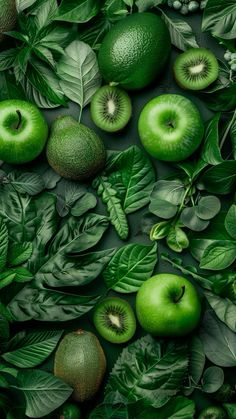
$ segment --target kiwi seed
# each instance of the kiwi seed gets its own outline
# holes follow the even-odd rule
[[[204,48],[192,48],[179,55],[174,64],[174,72],[175,78],[178,84],[182,87],[186,89],[193,90],[200,90],[204,89],[214,82],[218,78],[219,68],[218,63],[216,58],[211,51]]]
[[[136,321],[133,310],[128,302],[124,300],[117,297],[109,297],[101,301],[97,306],[96,306],[93,319],[96,328],[100,335],[105,339],[112,343],[122,343],[126,342],[132,338],[135,332],[136,328]]]
[[[127,124],[131,116],[132,108],[131,101],[127,93],[123,90],[119,88],[114,86],[107,85],[100,88],[95,94],[92,99],[91,104],[91,116],[94,123],[100,128],[108,132],[115,132],[120,130],[124,128]]]

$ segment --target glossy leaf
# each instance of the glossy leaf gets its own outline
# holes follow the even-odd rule
[[[38,418],[47,415],[56,409],[66,401],[72,393],[72,388],[70,387],[59,378],[45,371],[37,370],[27,370],[25,371],[20,371],[17,376],[18,385],[17,388],[24,394],[26,402],[26,415],[32,418]]]
[[[214,36],[225,39],[234,39],[236,36],[236,4],[234,0],[229,0],[225,3],[224,0],[208,0],[204,13],[203,17],[202,26],[203,31],[210,30]]]
[[[32,251],[32,242],[14,243],[14,242],[10,245],[8,253],[8,262],[9,266],[17,266],[24,263],[25,262],[31,257]]]
[[[10,336],[9,324],[7,319],[0,314],[0,353],[5,350],[6,346]]]
[[[119,405],[113,406],[107,403],[103,403],[105,404],[98,405],[90,414],[89,419],[129,419],[128,411],[126,406],[124,405]]]
[[[152,406],[158,408],[164,405],[179,391],[184,379],[188,365],[186,345],[171,341],[165,344],[155,340],[150,336],[146,336],[129,345],[123,350],[116,363],[110,375],[106,389],[106,394],[112,397],[113,393],[118,397],[128,403],[136,402],[142,400],[148,406]]]
[[[150,197],[151,204],[150,205],[157,199],[167,201],[172,204],[176,206],[180,204],[184,198],[185,192],[185,188],[184,184],[181,180],[177,179],[175,180],[161,180],[156,182]]]
[[[190,379],[189,386],[186,387],[185,391],[185,395],[189,395],[194,391],[195,387],[199,382],[201,378],[204,369],[205,363],[205,356],[203,348],[203,345],[200,339],[197,335],[196,335],[191,338],[189,349],[190,349],[189,362],[189,377]]]
[[[88,21],[98,14],[101,6],[101,0],[63,0],[60,5],[59,10],[59,15],[54,19],[56,20],[70,22],[79,23],[83,23]]]
[[[170,202],[168,202],[168,201],[156,198],[157,199],[152,199],[150,204],[149,207],[150,212],[154,214],[159,217],[166,219],[169,219],[175,216],[178,210],[178,207]]]
[[[36,87],[33,87],[37,85],[34,82],[34,86],[26,76],[21,82],[22,87],[24,91],[25,96],[28,100],[29,101],[34,103],[40,108],[49,109],[56,108],[61,105],[57,103],[56,103],[48,98],[48,97],[44,96],[43,92],[39,91]]]
[[[202,379],[202,390],[207,393],[213,393],[217,391],[223,384],[224,382],[224,373],[222,369],[216,366],[211,366],[205,370]]]
[[[182,229],[178,227],[175,227],[170,229],[168,234],[166,240],[168,247],[176,252],[182,252],[182,250],[188,248],[189,244],[189,242],[188,238],[186,234]]]
[[[180,220],[183,224],[183,225],[187,227],[191,230],[196,231],[201,231],[207,228],[209,224],[209,221],[199,218],[196,213],[196,207],[186,207],[188,208],[184,208],[180,216]]]
[[[145,280],[151,277],[155,266],[157,262],[157,245],[147,246],[140,244],[128,244],[128,245],[120,248],[115,254],[104,271],[103,276],[107,288],[112,289],[117,292],[124,293],[129,293],[136,292]]]
[[[4,269],[6,265],[8,249],[8,232],[7,227],[4,221],[0,217],[0,271]]]
[[[36,1],[37,0],[16,0],[16,5],[18,13],[22,12],[23,11],[33,5]]]
[[[210,120],[206,127],[205,134],[205,138],[201,154],[202,159],[207,163],[211,165],[216,165],[222,162],[223,161],[219,145],[219,123],[221,115],[222,114],[218,113]]]
[[[166,14],[162,11],[162,16],[169,30],[172,44],[177,48],[183,51],[184,51],[190,48],[197,48],[199,47],[196,40],[194,33],[190,25],[186,22],[181,19],[172,18]]]
[[[200,267],[204,269],[220,270],[224,269],[228,267],[233,263],[236,258],[236,242],[230,241],[222,241],[214,241],[211,245],[207,246],[203,253],[200,264]]]
[[[234,418],[236,415],[236,403],[224,403],[223,406],[227,413],[229,418]]]
[[[198,202],[198,204],[195,209],[196,215],[203,220],[209,220],[215,217],[219,212],[221,208],[221,204],[219,199],[215,196],[203,196]]]
[[[203,319],[200,332],[200,336],[203,343],[205,353],[208,359],[214,364],[218,366],[225,367],[236,367],[236,334],[233,332],[219,320],[215,317],[211,311],[206,311]]]
[[[152,8],[162,4],[166,1],[164,0],[136,0],[135,3],[135,4],[138,8],[138,12],[144,12]]]
[[[16,85],[16,83],[14,77],[7,72],[1,71],[0,74],[0,100],[15,99],[20,99],[24,100],[25,98],[25,94],[23,90],[20,85]]]
[[[23,338],[18,340],[18,344],[13,351],[7,351],[1,356],[4,360],[13,365],[20,368],[31,368],[40,365],[52,352],[55,348],[59,341],[62,335],[62,331],[54,331],[47,330],[40,332],[35,332],[27,334]]]
[[[214,311],[218,318],[224,323],[234,332],[236,332],[236,304],[227,298],[221,298],[221,297],[208,292],[206,292],[205,295],[211,307]]]
[[[225,195],[233,191],[235,187],[236,181],[236,161],[232,160],[229,160],[212,167],[205,172],[200,181],[204,184],[206,190],[209,192]]]
[[[62,90],[67,97],[78,104],[82,108],[86,106],[90,102],[92,97],[96,91],[101,85],[101,76],[100,74],[96,55],[90,46],[78,40],[74,40],[65,50],[65,53],[60,60],[57,67],[57,72],[60,78],[60,85]]]
[[[229,235],[234,239],[236,239],[236,206],[234,203],[229,209],[226,216],[225,221],[225,228]]]
[[[18,192],[24,194],[26,193],[30,195],[36,195],[43,191],[44,187],[44,182],[40,175],[39,175],[35,173],[31,173],[25,172],[18,174],[14,172],[11,172],[8,176],[9,179],[11,183]]]

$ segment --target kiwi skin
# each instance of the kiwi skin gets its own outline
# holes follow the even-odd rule
[[[132,308],[127,301],[117,297],[108,297],[103,300],[99,302],[95,308],[94,312],[93,317],[94,324],[98,332],[103,338],[112,343],[117,344],[125,343],[132,338],[136,330],[136,319]]]
[[[122,89],[118,87],[109,85],[105,85],[98,89],[92,99],[90,109],[92,119],[96,126],[105,131],[110,132],[116,132],[122,130],[128,123],[131,117],[132,111],[132,106],[130,98],[128,94]]]
[[[191,48],[178,56],[174,64],[173,70],[175,79],[178,85],[182,88],[189,90],[202,90],[206,88],[214,82],[218,77],[219,71],[219,67],[218,62],[216,58],[212,52],[204,48]],[[190,67],[196,71],[192,71],[192,75],[187,75],[190,74]],[[209,74],[201,75],[204,71]],[[198,69],[198,67],[204,66]]]

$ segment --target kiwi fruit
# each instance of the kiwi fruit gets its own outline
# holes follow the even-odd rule
[[[114,132],[119,131],[125,127],[130,119],[132,111],[132,107],[130,98],[127,93],[123,90],[119,88],[114,86],[106,85],[97,90],[95,94],[92,99],[90,108],[91,112],[91,117],[93,121],[97,126],[105,131],[110,132]]]
[[[190,90],[200,90],[204,89],[214,82],[217,78],[219,73],[219,66],[216,58],[212,52],[204,48],[192,48],[179,55],[176,60],[174,64],[174,75],[176,80],[180,87]]]
[[[99,302],[95,309],[93,318],[96,329],[103,338],[112,343],[119,344],[124,343],[131,339],[135,333],[136,327],[136,321],[135,316],[133,310],[128,302],[124,300],[117,297],[108,297],[103,300]]]

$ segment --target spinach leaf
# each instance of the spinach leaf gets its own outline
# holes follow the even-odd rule
[[[235,187],[236,181],[236,161],[232,160],[228,160],[214,166],[210,168],[205,172],[201,178],[201,181],[208,192],[216,193],[218,194],[225,195],[233,191]]]
[[[62,181],[60,185],[64,189],[59,193],[57,195],[57,203],[56,207],[58,212],[61,217],[64,217],[70,213],[75,216],[81,216],[90,209],[94,208],[97,203],[95,196],[87,191],[85,187],[75,182],[66,181]]]
[[[60,78],[60,86],[66,96],[73,101],[77,103],[80,107],[82,109],[90,102],[92,97],[101,84],[101,77],[97,61],[96,55],[90,46],[81,41],[75,40],[65,49],[65,53],[60,60],[57,67],[57,72]]]
[[[236,206],[234,203],[229,209],[226,215],[225,222],[225,228],[229,235],[234,239],[236,239]]]
[[[226,2],[223,0],[208,0],[205,8],[203,17],[202,26],[202,30],[205,31],[207,30],[212,32],[213,35],[224,39],[232,39],[236,38],[236,5],[234,0],[229,0]]]
[[[37,288],[37,284],[32,282],[31,284],[24,287],[10,302],[7,307],[10,311],[14,321],[26,321],[32,319],[48,322],[49,321],[65,321],[77,318],[88,312],[98,301],[100,297],[92,296],[83,296],[46,289],[40,288],[42,289]]]
[[[216,366],[211,366],[205,370],[201,381],[202,387],[202,391],[206,392],[207,393],[213,393],[215,392],[223,385],[224,381],[224,371],[220,368]]]
[[[32,418],[36,418],[44,416],[55,410],[67,400],[72,393],[73,389],[70,387],[59,378],[47,372],[39,370],[26,370],[24,371],[20,371],[17,376],[17,385],[13,387],[23,392],[26,402],[26,415]]]
[[[127,218],[125,213],[122,207],[121,200],[116,189],[112,185],[107,177],[103,176],[98,176],[100,177],[95,178],[92,185],[97,191],[98,195],[102,197],[102,201],[107,205],[107,209],[109,216],[110,222],[115,228],[119,236],[123,240],[127,240],[129,233],[129,228]]]
[[[172,18],[166,14],[162,11],[161,10],[163,19],[167,25],[167,26],[169,30],[172,44],[177,48],[183,51],[184,51],[190,48],[198,48],[198,45],[193,31],[190,25],[186,22],[182,20],[178,19]]]
[[[206,311],[202,321],[200,332],[200,336],[203,343],[205,353],[207,357],[210,361],[218,366],[225,367],[232,367],[236,366],[236,334],[233,332],[219,320],[217,320],[212,311]]]
[[[227,298],[222,298],[211,293],[205,291],[205,295],[211,307],[214,311],[218,318],[224,323],[234,332],[236,332],[236,305],[231,301]]]
[[[146,403],[146,406],[161,407],[167,403],[179,390],[183,382],[188,365],[187,354],[187,348],[185,344],[175,341],[170,341],[166,343],[154,340],[151,336],[148,335],[131,344],[123,350],[114,367],[110,375],[106,389],[106,396],[115,401],[114,394],[126,403],[130,403],[141,400]]]
[[[7,177],[8,180],[14,188],[16,190],[20,193],[23,194],[28,193],[26,194],[32,195],[30,196],[36,195],[43,191],[45,186],[43,178],[38,174],[34,173],[22,172],[22,173],[14,171],[15,172],[10,172]]]
[[[59,341],[62,335],[62,331],[56,331],[44,330],[46,331],[34,332],[22,335],[22,332],[13,350],[8,350],[1,356],[4,360],[13,365],[20,368],[31,368],[40,365],[52,352],[55,348]]]
[[[145,246],[141,244],[128,244],[128,245],[120,248],[115,254],[104,271],[103,276],[105,283],[108,288],[121,293],[129,293],[136,292],[144,281],[148,279],[152,274],[157,261],[157,245]]]
[[[101,0],[62,0],[58,12],[58,16],[54,19],[56,20],[77,23],[82,23],[87,22],[95,16],[96,16],[99,11],[101,7]]]
[[[219,145],[219,123],[221,115],[220,113],[217,113],[208,123],[206,127],[205,134],[205,138],[202,150],[201,151],[201,158],[207,163],[211,165],[215,165],[219,164],[223,161]]]
[[[205,363],[205,353],[204,355],[203,345],[200,339],[197,335],[196,335],[192,337],[189,347],[190,352],[189,359],[189,385],[185,387],[184,392],[184,394],[188,396],[189,395],[193,392],[196,386],[199,382],[201,378],[204,369]]]
[[[232,241],[217,241],[217,240],[207,246],[203,253],[200,264],[200,268],[215,270],[220,270],[224,269],[228,267],[235,261],[236,257],[236,242]]]

